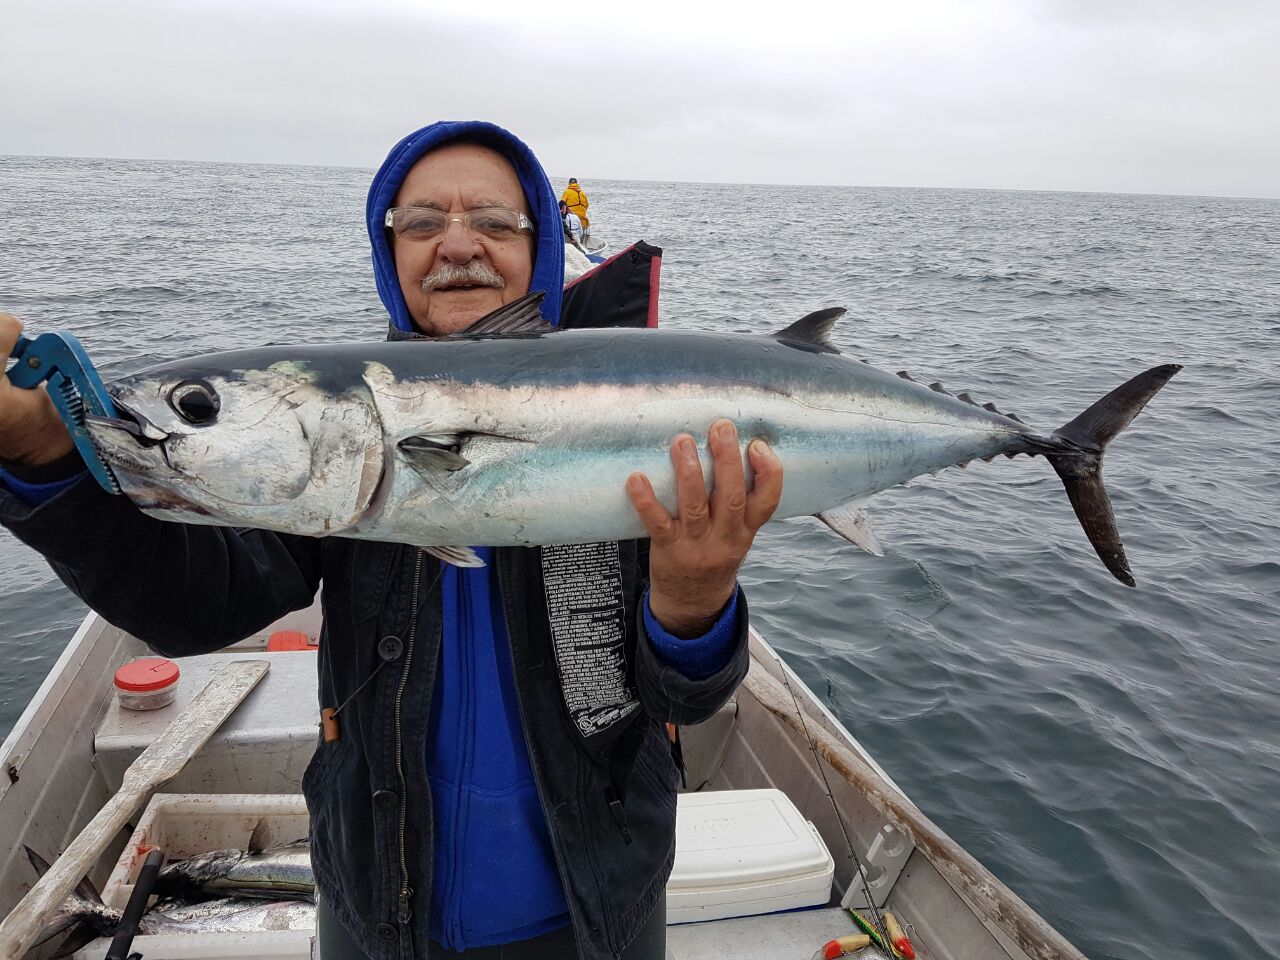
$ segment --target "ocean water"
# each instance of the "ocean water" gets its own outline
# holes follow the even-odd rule
[[[1261,200],[981,191],[675,184],[587,180],[594,229],[616,243],[643,238],[665,248],[660,316],[665,327],[767,333],[825,305],[849,308],[833,338],[851,356],[972,394],[1043,427],[1058,427],[1133,373],[1162,362],[1186,367],[1110,448],[1107,481],[1139,587],[1129,590],[1110,578],[1086,543],[1055,474],[1042,459],[979,463],[879,495],[869,513],[888,555],[866,556],[810,520],[769,525],[742,572],[758,627],[926,812],[1092,958],[1280,958],[1280,441],[1280,203]],[[34,330],[73,330],[108,377],[159,360],[270,341],[377,338],[386,323],[373,286],[362,222],[368,170],[0,157],[0,309],[20,314]],[[35,555],[0,529],[0,736],[9,730],[85,612]]]

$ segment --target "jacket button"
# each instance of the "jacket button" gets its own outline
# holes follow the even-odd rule
[[[403,644],[399,637],[390,635],[383,638],[378,645],[378,654],[383,661],[393,661],[399,659],[403,651]]]
[[[390,942],[397,939],[397,932],[393,924],[384,922],[377,925],[376,929],[378,937],[385,942]]]
[[[377,806],[385,809],[394,805],[398,799],[397,794],[391,790],[379,789],[373,793],[372,799]]]

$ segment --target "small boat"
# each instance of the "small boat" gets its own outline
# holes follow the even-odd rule
[[[744,906],[725,891],[751,884],[734,872],[742,861],[736,846],[716,877],[686,876],[669,887],[668,957],[678,960],[749,957],[753,960],[808,960],[834,939],[860,934],[846,905],[871,918],[892,911],[922,960],[1084,960],[1080,952],[922,813],[757,632],[751,631],[749,674],[732,700],[707,722],[680,730],[687,784],[678,811],[677,874],[708,823],[750,832],[761,809],[759,797],[786,797],[786,804],[815,837],[828,871],[816,903],[772,913],[768,903]],[[164,792],[197,795],[227,805],[243,795],[275,795],[297,813],[301,779],[316,743],[314,643],[296,642],[297,635],[319,636],[320,613],[318,603],[219,653],[182,659],[182,685],[173,704],[147,712],[122,710],[115,699],[112,675],[125,661],[151,654],[141,641],[90,613],[35,694],[0,750],[0,916],[8,915],[36,879],[23,845],[54,858],[118,789],[125,769],[224,662],[249,655],[272,663],[264,680]],[[214,935],[138,938],[134,947],[149,957],[307,956],[310,930],[300,940],[267,932],[253,949],[219,953]],[[130,839],[121,832],[99,859],[89,878],[102,890]],[[294,631],[289,649],[268,651],[269,636]],[[108,942],[99,939],[76,956],[102,958]],[[699,800],[712,805],[712,815],[690,827]],[[849,955],[865,958],[886,956],[867,946]],[[195,943],[184,952],[175,941]],[[252,827],[252,810],[241,820]]]

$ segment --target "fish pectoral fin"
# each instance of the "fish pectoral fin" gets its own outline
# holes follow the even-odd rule
[[[862,508],[865,501],[856,500],[836,508],[817,514],[817,518],[849,542],[875,556],[884,556],[883,549],[869,524],[866,514]]]
[[[461,445],[461,438],[455,435],[420,435],[403,438],[397,445],[407,461],[414,469],[428,479],[438,477],[441,472],[453,472],[468,466],[470,462],[458,452]]]
[[[545,295],[541,292],[534,292],[507,304],[486,315],[453,336],[460,337],[485,336],[540,333],[552,331],[556,328],[541,315],[541,305]]]
[[[422,550],[436,557],[442,561],[463,568],[482,568],[486,566],[484,560],[469,546],[435,546],[421,546]]]

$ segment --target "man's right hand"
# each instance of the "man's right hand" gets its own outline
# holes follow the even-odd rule
[[[72,440],[45,389],[21,389],[13,386],[6,375],[0,374],[0,460],[16,466],[37,467],[56,461],[73,450]],[[15,316],[0,312],[0,371],[4,370],[22,329],[22,324]]]

